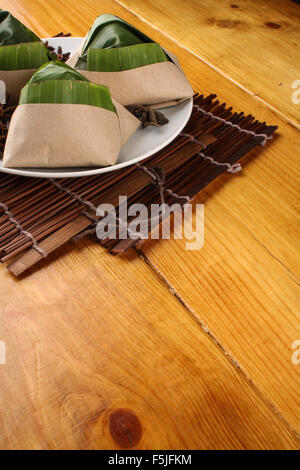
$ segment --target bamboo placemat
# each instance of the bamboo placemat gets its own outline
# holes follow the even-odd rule
[[[153,204],[161,202],[162,193],[166,204],[178,203],[182,206],[224,171],[235,173],[240,170],[238,160],[257,145],[265,145],[277,127],[256,120],[253,116],[235,112],[224,103],[220,103],[214,94],[205,97],[201,95],[195,95],[192,115],[186,127],[176,139],[161,151],[146,159],[139,165],[133,165],[124,169],[104,174],[80,178],[48,179],[19,177],[0,173],[0,261],[8,264],[8,269],[17,277],[63,244],[77,236],[93,234],[95,230],[96,218],[96,208],[103,203],[112,204],[118,213],[119,195],[128,196],[128,205],[135,203],[142,203],[149,207]],[[130,232],[127,239],[108,239],[97,241],[113,254],[123,253],[142,240],[130,238]],[[0,119],[5,123],[5,112]]]

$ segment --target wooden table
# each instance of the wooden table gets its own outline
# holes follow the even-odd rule
[[[195,202],[205,202],[205,243],[201,251],[185,251],[185,240],[147,241],[138,254],[134,251],[122,257],[114,257],[88,240],[66,246],[20,280],[13,278],[3,266],[0,272],[0,340],[6,343],[6,365],[0,365],[0,447],[4,449],[258,449],[299,448],[300,420],[300,366],[295,341],[300,339],[300,325],[296,302],[298,265],[297,246],[297,214],[300,108],[299,29],[300,7],[291,1],[257,2],[253,0],[189,1],[163,0],[87,0],[83,1],[2,0],[1,4],[43,38],[62,31],[83,36],[97,15],[110,12],[124,18],[176,54],[195,89],[205,94],[216,92],[222,101],[279,127],[276,139],[265,148],[253,151],[243,160],[244,170],[238,176],[223,175],[198,196]]]

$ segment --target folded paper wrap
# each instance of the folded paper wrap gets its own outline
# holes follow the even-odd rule
[[[64,67],[68,76],[72,74],[72,70],[64,64],[54,62],[38,70],[31,80],[21,92],[20,103],[13,115],[11,120],[3,157],[3,167],[72,167],[105,166],[115,164],[121,148],[124,144],[140,125],[140,121],[116,101],[111,99],[108,88],[90,83],[87,79],[78,80],[78,72],[74,76],[77,80],[49,80],[50,75],[57,71],[57,67]],[[40,73],[48,80],[37,82]],[[90,99],[94,103],[89,105]]]
[[[178,103],[193,96],[193,90],[179,64],[178,59],[135,28],[119,18],[112,15],[100,15],[95,21],[89,32],[78,48],[71,56],[67,63],[78,70],[90,80],[96,83],[108,86],[112,96],[124,106],[135,104],[163,106]]]
[[[23,70],[0,70],[0,78],[5,84],[5,88],[8,99],[7,102],[11,105],[17,105],[19,98],[21,89],[24,87],[35,71],[37,69],[25,69]],[[1,64],[0,68],[1,69]]]
[[[164,62],[141,67],[134,69],[116,72],[81,71],[82,74],[95,83],[103,84],[109,87],[112,96],[120,102],[124,106],[140,103],[144,105],[161,105],[162,108],[165,102],[173,101],[173,103],[182,102],[184,98],[188,98],[192,96],[193,92],[182,71],[173,62]]]

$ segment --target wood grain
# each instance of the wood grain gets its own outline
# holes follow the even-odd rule
[[[300,431],[299,413],[300,407],[300,397],[299,393],[300,381],[298,367],[292,361],[292,344],[299,336],[298,285],[289,277],[289,273],[278,261],[271,256],[264,246],[257,241],[247,227],[241,227],[240,222],[233,217],[220,197],[212,199],[203,194],[197,197],[195,203],[205,202],[205,239],[203,248],[199,251],[187,251],[185,247],[187,240],[164,240],[147,242],[142,249],[154,270],[159,272],[182,300],[196,320],[200,322],[222,346],[232,360],[237,362],[242,370],[259,388],[263,395],[269,399],[295,430]]]
[[[290,0],[275,0],[264,2],[258,2],[254,0],[238,0],[234,2],[230,0],[209,1],[190,0],[186,2],[174,2],[174,0],[143,0],[117,0],[117,2],[126,7],[175,40],[229,80],[246,90],[257,100],[267,105],[288,118],[296,125],[300,125],[299,107],[292,103],[292,83],[300,78],[300,7]]]
[[[299,327],[300,323],[297,291],[299,272],[298,240],[299,232],[298,190],[299,186],[299,134],[279,112],[272,111],[256,102],[251,95],[233,85],[220,74],[210,71],[205,64],[187,52],[173,46],[172,50],[179,55],[184,68],[196,89],[205,93],[219,91],[220,97],[240,110],[247,110],[260,119],[279,126],[278,136],[269,146],[252,152],[244,159],[245,167],[242,174],[235,177],[224,175],[206,189],[194,202],[205,202],[205,248],[198,252],[189,252],[184,249],[186,241],[154,242],[147,243],[142,250],[155,270],[159,271],[162,275],[188,306],[195,318],[200,319],[261,390],[287,419],[296,430],[300,433],[300,378],[298,368],[291,362],[291,345],[300,335]],[[171,47],[162,34],[155,31],[155,38],[167,47]],[[233,297],[221,296],[222,292],[234,293]],[[175,38],[177,32],[174,25],[172,33]],[[299,105],[290,105],[298,110]]]
[[[284,117],[281,109],[272,110],[209,66],[115,2],[90,0],[83,2],[64,2],[64,8],[55,0],[4,0],[1,7],[8,8],[43,37],[63,31],[84,35],[93,20],[100,13],[111,12],[121,16],[177,54],[194,88],[204,93],[218,92],[221,100],[279,127],[279,137],[265,149],[253,151],[246,161],[247,165],[240,177],[223,176],[198,197],[197,202],[206,202],[205,245],[200,252],[185,252],[183,240],[148,242],[143,249],[145,261],[132,253],[122,258],[113,258],[98,247],[87,242],[62,249],[41,264],[41,269],[16,282],[3,268],[0,273],[1,315],[1,340],[6,340],[9,364],[0,367],[2,415],[0,429],[0,448],[118,448],[125,443],[120,429],[112,429],[116,410],[121,409],[126,422],[136,422],[130,431],[136,448],[299,448],[299,367],[291,362],[291,343],[299,337],[299,316],[296,310],[297,240],[297,188],[295,174],[298,167],[297,129],[290,125],[291,115]],[[158,15],[157,2],[152,2],[156,25],[172,14],[167,8]],[[139,429],[138,420],[141,424],[142,435],[138,443]],[[292,47],[287,39],[283,47]],[[237,48],[240,35],[234,40]]]
[[[123,258],[113,257],[88,241],[52,257],[51,264],[45,261],[43,268],[18,282],[2,270],[0,288],[1,302],[1,338],[7,342],[7,365],[0,366],[1,382],[0,401],[1,405],[0,430],[1,449],[109,449],[132,448],[149,449],[244,448],[296,448],[298,444],[296,439],[245,379],[232,365],[156,276],[134,253]],[[141,427],[142,432],[128,426],[123,431],[113,418],[121,409],[125,420],[133,413]]]

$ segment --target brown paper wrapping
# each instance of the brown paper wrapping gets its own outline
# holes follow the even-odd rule
[[[0,80],[4,81],[6,86],[6,91],[8,95],[8,104],[14,105],[18,104],[21,90],[26,84],[32,76],[36,69],[26,69],[24,70],[16,70],[10,71],[4,70],[0,70]]]
[[[119,114],[99,107],[77,104],[25,104],[18,106],[12,117],[4,151],[3,162],[3,167],[48,167],[105,166],[115,164],[122,145],[139,126],[140,122],[124,108],[120,111],[120,105],[117,106]]]
[[[168,101],[162,102],[164,103],[160,103],[152,104],[151,107],[153,109],[160,109],[175,106],[184,102],[189,98],[183,98],[181,99]]]
[[[135,116],[125,109],[122,105],[112,98],[112,101],[116,109],[119,118],[119,122],[121,135],[121,141],[122,147],[131,136],[137,129],[141,124],[141,123]]]
[[[166,107],[163,102],[168,102],[168,106],[178,104],[184,100],[193,96],[193,90],[180,66],[179,62],[176,56],[166,50],[167,55],[171,58],[173,62],[162,62],[119,72],[106,72],[88,71],[80,70],[80,73],[88,78],[92,82],[108,86],[113,97],[124,106],[133,104],[154,105],[157,107]],[[66,63],[74,68],[80,54],[85,41],[85,37],[81,44]]]
[[[111,95],[124,106],[126,105],[137,104],[149,105],[172,101],[193,96],[193,91],[183,72],[172,62],[160,62],[162,63],[153,64],[129,70],[113,72],[79,71],[92,82],[108,86],[110,90]]]

